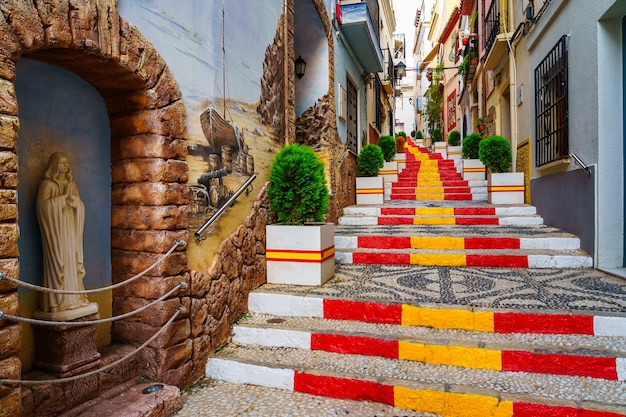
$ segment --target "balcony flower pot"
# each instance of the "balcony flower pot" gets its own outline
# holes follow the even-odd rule
[[[378,145],[370,144],[363,147],[357,159],[356,195],[356,204],[384,204],[384,182],[382,177],[378,175],[385,162],[382,150]]]
[[[329,197],[323,165],[310,147],[297,144],[290,144],[283,148],[275,157],[270,174],[270,185],[268,189],[270,204],[270,211],[276,215],[279,223],[266,226],[266,258],[267,282],[277,284],[310,285],[321,285],[334,276],[334,224],[322,222],[328,207]]]

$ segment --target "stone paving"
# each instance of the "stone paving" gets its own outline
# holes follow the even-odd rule
[[[322,287],[307,287],[265,284],[260,290],[332,298],[348,298],[365,301],[404,303],[426,306],[461,306],[500,310],[585,313],[597,315],[626,316],[626,280],[593,269],[549,270],[490,268],[470,268],[357,265],[337,265],[336,276]],[[376,403],[332,399],[304,394],[248,385],[233,384],[206,379],[185,391],[183,408],[176,416],[180,417],[199,416],[397,416],[431,417],[436,415],[400,409]],[[593,401],[596,395],[606,396],[626,408],[626,389],[623,382],[593,380],[588,400]],[[390,364],[387,360],[364,357],[363,366],[380,367],[380,375],[389,371]],[[542,386],[561,385],[557,390],[568,390],[560,376],[541,376]],[[583,345],[584,336],[549,336],[558,339],[567,339],[566,343],[572,346]],[[497,373],[486,373],[485,383],[507,384]],[[289,350],[268,348],[272,354],[293,355]],[[305,369],[304,357],[296,354],[292,359]],[[335,362],[328,365],[330,370],[342,364],[338,357]],[[618,346],[617,350],[623,351],[623,343],[613,340]],[[557,378],[561,378],[557,384],[550,383]]]

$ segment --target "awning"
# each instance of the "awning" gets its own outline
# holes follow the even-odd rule
[[[425,69],[430,63],[438,55],[440,47],[439,43],[437,43],[427,55],[424,59],[419,68],[421,70]]]
[[[344,35],[350,47],[359,61],[364,70],[370,73],[383,72],[383,54],[367,8],[367,2],[341,5],[342,21],[341,31]]]

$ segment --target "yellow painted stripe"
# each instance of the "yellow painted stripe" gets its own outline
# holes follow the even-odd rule
[[[298,251],[292,250],[288,251],[274,250],[270,249],[266,250],[266,258],[272,260],[299,261],[304,261],[308,262],[313,261],[322,261],[334,255],[336,249],[333,247],[320,251]]]
[[[416,193],[416,200],[421,200],[419,199],[426,200],[444,200],[444,194],[424,193]]]
[[[448,156],[453,155],[459,155],[462,153],[459,151],[449,151],[447,152]]]
[[[465,254],[455,254],[451,255],[447,254],[410,254],[410,264],[415,265],[442,266],[466,266],[466,259]]]
[[[453,217],[448,218],[440,217],[436,217],[432,218],[413,218],[413,225],[452,225],[456,224],[456,219]]]
[[[464,167],[463,172],[484,172],[487,170],[484,168],[465,168]]]
[[[524,186],[522,185],[520,186],[491,186],[487,189],[491,192],[523,192],[524,190]]]
[[[418,183],[416,185],[419,187],[443,187],[443,182],[440,180],[430,180],[426,181],[418,181]]]
[[[404,360],[410,360],[428,363],[479,369],[502,370],[502,356],[501,351],[481,348],[458,346],[436,345],[430,345],[418,343],[414,343],[399,341],[399,359]]]
[[[383,194],[383,189],[381,188],[375,188],[373,189],[358,189],[356,190],[356,194]]]
[[[470,417],[513,417],[513,402],[509,401],[501,401],[496,397],[474,394],[467,394],[428,390],[417,390],[396,386],[394,389],[394,406],[402,408],[415,410],[421,412],[438,414],[444,417],[455,417],[459,416]]]
[[[438,328],[456,329],[477,331],[494,332],[494,312],[474,312],[466,310],[452,309],[437,309],[425,308],[407,305],[402,305],[402,325],[411,326],[420,326]]]
[[[390,175],[397,174],[398,172],[398,170],[379,170],[378,176],[379,175]]]
[[[412,236],[410,240],[411,240],[411,248],[416,249],[434,249],[463,250],[465,247],[465,238],[457,238],[449,236],[430,237],[420,236]]]
[[[455,215],[454,208],[450,207],[424,207],[420,208],[415,208],[415,215]]]

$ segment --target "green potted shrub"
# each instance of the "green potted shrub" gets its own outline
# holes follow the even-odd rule
[[[324,216],[328,211],[329,195],[323,164],[310,146],[297,144],[291,144],[286,146],[275,156],[270,174],[268,192],[270,211],[277,216],[278,224],[266,225],[266,248],[267,282],[274,283],[304,285],[321,285],[333,276],[335,268],[334,257],[334,223],[324,223]]]
[[[378,144],[382,152],[385,161],[383,166],[380,170],[378,175],[382,177],[385,183],[389,183],[398,181],[398,166],[397,162],[393,160],[396,155],[396,139],[391,136],[380,136]]]
[[[464,180],[486,180],[486,169],[483,163],[478,159],[479,144],[482,138],[478,133],[472,133],[464,138],[462,144],[462,171]]]
[[[520,172],[508,172],[512,164],[512,156],[511,147],[509,141],[501,136],[491,136],[479,142],[479,158],[488,170],[488,202],[494,204],[523,204],[524,200],[524,175]]]
[[[357,158],[356,198],[356,204],[383,204],[384,200],[384,191],[383,178],[378,176],[379,171],[384,165],[384,158],[382,150],[378,145],[372,144],[367,144],[361,150]]]
[[[461,165],[461,144],[460,146],[461,138],[460,131],[454,130],[448,133],[447,148],[447,158],[454,160],[455,166],[459,172]]]
[[[432,132],[431,137],[432,135],[432,141],[434,149],[434,152],[441,154],[444,159],[448,158],[447,157],[447,144],[443,140],[443,135],[441,129],[435,128]]]
[[[421,130],[418,130],[415,135],[415,139],[414,144],[417,146],[426,146],[425,144],[425,140],[423,134]]]
[[[406,167],[406,160],[405,147],[407,140],[407,136],[405,132],[400,131],[395,135],[396,147],[396,153],[394,157],[394,161],[396,161],[397,165],[397,171],[399,172]]]

